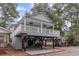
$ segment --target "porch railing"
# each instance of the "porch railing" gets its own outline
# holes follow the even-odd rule
[[[15,30],[12,35],[16,35],[18,33],[22,32],[31,33],[35,33],[33,34],[38,33],[36,34],[40,33],[41,34],[54,36],[60,36],[60,31],[51,29],[42,28],[42,33],[41,32],[41,27],[30,26],[26,25],[26,30],[25,30],[23,25],[19,25]]]

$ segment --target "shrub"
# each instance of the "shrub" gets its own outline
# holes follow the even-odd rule
[[[74,35],[69,35],[68,38],[68,44],[70,45],[74,45],[75,37]]]

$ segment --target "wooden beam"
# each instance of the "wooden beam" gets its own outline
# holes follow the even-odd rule
[[[46,45],[47,41],[46,39],[45,42],[45,48],[47,45],[47,43]]]
[[[52,40],[52,45],[54,49],[55,47],[55,42],[53,38]]]
[[[43,47],[42,46],[42,40],[41,43],[41,51]]]
[[[42,48],[43,42],[43,37],[40,37],[41,49],[42,50],[43,46]]]
[[[22,49],[24,49],[24,43],[22,38]]]
[[[25,52],[26,50],[26,45],[25,47],[26,42],[24,37],[22,37],[21,41],[22,39],[22,48]]]

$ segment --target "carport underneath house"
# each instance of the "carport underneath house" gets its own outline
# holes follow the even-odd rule
[[[21,38],[22,44],[22,49],[26,50],[28,48],[40,48],[42,51],[43,47],[43,46],[47,47],[47,42],[50,40],[52,43],[52,48],[54,48],[56,46],[57,42],[58,40],[58,42],[62,40],[60,39],[59,39],[56,37],[51,37],[47,36],[49,37],[43,36],[39,36],[27,35],[26,33],[24,34],[23,32],[22,36],[18,35],[15,36]]]

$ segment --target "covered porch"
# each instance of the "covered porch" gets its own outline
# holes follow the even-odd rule
[[[50,37],[38,36],[26,36],[26,35],[23,37],[21,37],[22,43],[22,48],[25,52],[28,48],[32,48],[37,49],[37,48],[42,50],[43,49],[49,46],[47,44],[50,39],[51,45],[48,47],[55,48],[55,45],[57,40],[60,41],[57,37]]]
[[[59,37],[60,36],[60,32],[58,30],[54,30],[54,24],[47,22],[43,22],[32,19],[28,18],[25,19],[20,23],[19,24],[16,28],[12,35],[17,35],[15,36],[20,35],[22,35],[22,33],[27,33],[29,35],[42,36],[49,36],[53,37],[54,36]]]

